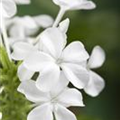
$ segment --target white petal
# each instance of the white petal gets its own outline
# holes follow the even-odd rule
[[[18,4],[30,4],[31,2],[31,0],[13,0]]]
[[[26,80],[28,81],[23,81],[19,86],[17,90],[25,95],[27,99],[31,101],[32,102],[39,103],[39,104],[43,102],[48,101],[49,97],[50,96],[46,93],[42,92],[36,87],[35,82],[36,81],[30,80]]]
[[[76,6],[77,6],[82,3],[82,0],[73,0],[75,1],[71,0],[53,0],[53,2],[61,7],[66,10],[70,10],[74,8],[75,10]]]
[[[70,82],[76,87],[80,89],[83,89],[87,84],[89,79],[89,75],[87,70],[81,66],[80,65],[65,63],[67,64],[63,64],[62,67],[64,73]]]
[[[22,42],[18,42],[14,44],[13,47],[13,52],[11,56],[14,60],[23,60],[32,52],[37,51],[35,47],[28,43]]]
[[[21,81],[23,81],[31,79],[34,74],[34,72],[29,70],[26,68],[25,67],[22,63],[18,68],[18,72],[17,73],[20,80]]]
[[[88,10],[96,8],[96,7],[95,3],[91,2],[93,1],[83,0],[82,4],[80,6],[79,5],[77,9],[81,9]]]
[[[53,64],[54,60],[54,59],[47,54],[42,52],[37,51],[35,52],[34,52],[25,59],[23,63],[28,70],[29,68],[29,70],[38,72],[42,70],[48,66],[48,65]]]
[[[40,72],[40,76],[38,78],[36,82],[36,86],[42,91],[47,92],[51,90],[56,84],[59,80],[60,72],[60,70],[58,66],[54,64],[52,64],[50,65],[45,67],[45,69]]]
[[[91,1],[85,0],[73,0],[75,1],[71,0],[65,0],[67,1],[63,0],[53,0],[53,2],[61,7],[63,8],[61,9],[70,10],[74,10],[87,9],[85,10],[89,9],[87,10],[91,9],[93,9],[97,6]]]
[[[77,62],[81,62],[86,61],[89,57],[89,56],[82,43],[78,41],[74,42],[73,42],[67,46],[64,50],[62,54],[62,59],[66,62],[73,62],[71,63]]]
[[[58,104],[57,106],[56,104],[56,108],[54,112],[56,120],[77,120],[75,115],[70,111],[64,107]]]
[[[36,16],[33,18],[39,27],[41,27],[45,28],[49,27],[53,24],[53,20],[54,21],[52,17],[48,15],[38,15],[40,16]]]
[[[33,18],[30,16],[26,16],[22,18],[21,17],[21,21],[23,25],[27,28],[32,29],[37,28],[37,25]]]
[[[30,112],[27,118],[27,120],[53,120],[53,116],[50,106],[48,104],[44,104],[42,105],[38,107],[37,107]]]
[[[11,16],[15,15],[17,10],[16,5],[12,0],[1,0],[0,3],[0,16],[2,16],[6,18],[13,17]]]
[[[61,95],[57,98],[60,104],[62,104],[62,105],[67,107],[74,106],[79,106],[83,107],[84,106],[83,102],[83,98],[81,93],[76,89],[72,89],[68,88],[64,90]]]
[[[65,76],[62,70],[60,74],[59,80],[55,86],[51,89],[50,94],[51,94],[53,98],[57,96],[59,94],[65,89],[66,89],[67,85],[68,87],[69,81],[68,80]]]
[[[18,39],[23,38],[25,38],[25,31],[23,26],[19,24],[20,25],[16,24],[12,26],[11,26],[9,30],[9,33],[10,37]]]
[[[59,24],[59,28],[63,33],[67,33],[70,22],[70,20],[68,18],[66,19]]]
[[[51,55],[55,58],[58,58],[61,54],[62,51],[65,46],[66,41],[65,36],[58,28],[50,28],[46,29],[42,34],[41,32],[40,39],[40,43],[44,45],[48,50]]]
[[[88,62],[88,66],[91,68],[98,68],[102,66],[105,60],[105,53],[103,49],[99,46],[98,46],[94,47],[94,48],[92,52],[91,56]]]
[[[84,88],[85,92],[89,95],[93,97],[94,97],[98,96],[105,86],[105,81],[104,83],[103,77],[102,79],[99,75],[94,72],[90,71],[90,79],[87,86]]]

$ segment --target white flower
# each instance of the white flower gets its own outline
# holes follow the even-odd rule
[[[53,2],[61,7],[62,9],[67,10],[74,10],[87,9],[93,9],[97,6],[91,1],[85,0],[53,0]]]
[[[36,38],[25,37],[21,38],[21,36],[16,34],[15,36],[17,37],[13,37],[9,38],[9,42],[11,47],[12,47],[13,51],[11,55],[12,59],[19,61],[20,60],[24,60],[29,53],[31,54],[31,52],[37,51],[39,46],[38,44],[34,45],[35,39]],[[59,24],[59,28],[63,33],[66,37],[67,38],[66,32],[67,32],[69,24],[69,19],[67,19],[65,20]],[[35,18],[37,22],[39,19],[40,21],[39,20],[39,24],[40,24],[45,27],[46,26],[47,28],[48,24],[49,23],[44,23],[48,21],[46,21],[43,19],[48,17],[47,16],[45,17],[40,16],[37,18],[36,16]],[[14,30],[13,34],[16,32],[14,31],[18,31],[16,30],[18,29]],[[44,20],[43,22],[41,23],[41,19]],[[11,22],[7,25],[11,25],[12,24]],[[47,19],[45,20],[50,20],[51,19]],[[52,20],[51,23],[52,25]]]
[[[2,120],[2,113],[0,111],[0,120]]]
[[[14,18],[9,20],[9,18],[6,22],[6,25],[8,29],[10,36],[10,37],[25,38],[26,36],[30,36],[35,34],[35,32],[36,34],[38,30],[42,27],[42,28],[46,28],[52,25],[53,24],[53,20],[52,17],[51,17],[47,15],[40,15],[38,16],[33,17],[29,16],[19,17],[14,17]]]
[[[14,3],[21,4],[30,4],[31,2],[31,0],[12,0],[16,2]]]
[[[77,89],[67,88],[68,82],[65,78],[64,74],[61,71],[61,77],[59,81],[61,81],[60,82],[56,84],[50,92],[46,93],[42,92],[36,87],[35,82],[35,81],[30,80],[22,82],[18,88],[18,92],[19,91],[25,95],[27,99],[34,103],[36,107],[28,114],[27,120],[53,120],[53,113],[55,116],[56,120],[76,120],[76,118],[74,114],[65,107],[75,106],[79,106],[83,107],[84,106],[83,101],[82,95]]]
[[[12,1],[14,0],[0,0],[0,17],[6,18],[9,18],[15,15],[17,10],[15,2]],[[1,18],[0,19],[1,22]]]
[[[94,48],[91,55],[87,65],[88,71],[89,69],[90,78],[90,79],[87,86],[84,88],[85,92],[93,97],[97,96],[103,89],[105,85],[105,83],[103,79],[104,78],[102,78],[97,74],[91,70],[90,69],[93,69],[98,68],[102,66],[105,60],[105,53],[103,49],[101,47],[97,46],[95,47]]]
[[[60,73],[61,69],[63,71],[69,81],[76,87],[81,89],[84,88],[88,81],[88,73],[86,69],[80,64],[85,61],[89,58],[89,56],[84,47],[82,43],[78,41],[74,42],[73,42],[70,44],[65,48],[65,47],[67,43],[66,39],[66,35],[62,33],[60,29],[58,28],[47,28],[40,36],[40,47],[41,51],[33,52],[24,60],[23,65],[24,66],[29,70],[31,71],[40,72],[40,76],[37,79],[36,84],[38,88],[44,91],[48,91],[55,85],[58,80]],[[52,81],[52,82],[50,81],[51,79]]]

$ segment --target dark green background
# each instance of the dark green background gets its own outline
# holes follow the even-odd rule
[[[64,17],[64,18],[69,17],[71,21],[70,27],[68,33],[68,41],[70,42],[74,40],[81,40],[85,45],[87,50],[90,52],[95,45],[99,45],[105,49],[107,57],[106,61],[103,67],[96,71],[97,72],[104,78],[106,82],[106,86],[104,90],[99,96],[95,98],[91,98],[91,97],[84,94],[84,99],[86,106],[85,108],[81,108],[71,109],[77,112],[75,113],[78,114],[78,119],[81,120],[120,120],[120,69],[119,71],[120,65],[120,1],[118,0],[95,0],[93,1],[97,4],[97,8],[95,10],[87,11],[73,11],[67,12],[67,13]],[[19,6],[18,9],[18,15],[22,16],[27,14],[32,15],[44,14],[48,14],[54,17],[57,15],[59,8],[52,3],[52,0],[32,0],[32,4],[27,6]]]

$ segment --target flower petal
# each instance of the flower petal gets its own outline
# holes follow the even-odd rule
[[[31,79],[35,72],[31,71],[26,68],[25,68],[24,64],[21,64],[18,68],[18,72],[17,73],[20,80],[21,81],[23,81]]]
[[[98,46],[94,47],[94,48],[92,52],[91,56],[88,62],[88,66],[92,69],[93,68],[98,68],[102,66],[105,60],[105,53],[103,49],[99,46]]]
[[[90,79],[87,86],[84,88],[85,92],[89,95],[93,97],[94,97],[98,96],[105,86],[105,81],[104,83],[103,77],[102,79],[99,75],[92,71],[90,71]]]
[[[71,0],[65,0],[67,1],[63,0],[53,0],[53,2],[61,7],[62,9],[67,10],[78,10],[83,9],[90,10],[88,9],[93,9],[97,6],[91,1],[85,0],[73,0],[75,1]]]
[[[81,66],[76,64],[66,63],[61,66],[63,70],[64,73],[69,81],[76,87],[80,89],[83,89],[87,84],[89,79],[89,75],[87,70]]]
[[[60,75],[59,80],[55,86],[51,89],[50,93],[53,98],[57,96],[59,95],[57,94],[60,94],[65,88],[66,90],[66,88],[69,83],[69,81],[65,76],[62,70],[60,73]]]
[[[77,6],[76,9],[81,9],[88,10],[96,8],[96,6],[94,2],[86,0],[82,0],[84,1],[80,4],[82,5]]]
[[[31,101],[31,102],[40,103],[47,101],[48,101],[49,97],[50,96],[46,93],[42,92],[36,87],[35,82],[36,81],[30,80],[25,80],[27,81],[23,81],[19,86],[17,90],[25,95],[27,99]]]
[[[76,116],[70,111],[64,107],[58,104],[57,104],[55,108],[56,108],[54,111],[55,116],[56,120],[77,120]]]
[[[65,46],[66,41],[65,37],[66,38],[65,34],[64,34],[57,28],[50,28],[46,29],[42,34],[41,32],[40,39],[40,44],[42,44],[47,48],[49,52],[54,58],[58,58],[61,54],[62,51]]]
[[[64,90],[61,95],[57,98],[60,104],[61,104],[66,107],[75,106],[82,106],[83,107],[84,106],[83,102],[83,98],[81,93],[76,89],[72,89],[68,88]]]
[[[23,63],[27,69],[33,71],[38,72],[42,70],[46,67],[50,65],[51,64],[53,64],[54,60],[54,59],[47,54],[42,52],[37,51],[35,52],[34,52],[25,59]]]
[[[54,21],[52,17],[48,15],[41,15],[33,17],[34,21],[36,22],[39,27],[41,27],[45,28],[50,27],[53,23]]]
[[[31,2],[31,0],[13,0],[18,4],[30,4]]]
[[[0,16],[2,16],[6,18],[9,18],[15,15],[17,11],[17,9],[16,5],[13,0],[1,0],[0,3]],[[1,19],[0,18],[0,20],[1,20]]]
[[[60,70],[58,66],[54,64],[52,64],[48,66],[40,72],[40,74],[36,82],[36,86],[42,91],[47,92],[51,90],[56,84],[59,80],[60,72]]]
[[[35,47],[28,43],[22,42],[18,42],[14,44],[13,47],[13,54],[12,52],[11,57],[15,60],[23,60],[32,52],[37,51]]]
[[[53,116],[50,106],[48,104],[44,104],[42,105],[37,107],[30,112],[27,118],[27,120],[53,120]]]
[[[59,28],[63,33],[67,33],[70,22],[70,20],[68,18],[66,19],[59,24]]]
[[[81,62],[86,61],[89,57],[89,56],[82,43],[78,41],[74,42],[73,42],[67,46],[64,50],[62,54],[62,57],[63,61],[68,62],[73,62],[71,63],[76,62]]]

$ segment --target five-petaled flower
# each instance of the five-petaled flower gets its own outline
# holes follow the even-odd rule
[[[35,108],[28,114],[27,120],[53,120],[53,113],[55,116],[56,120],[64,120],[62,119],[71,120],[76,120],[76,118],[74,114],[66,108],[72,106],[77,106],[84,107],[82,95],[77,89],[65,87],[67,86],[69,82],[65,77],[63,72],[61,72],[60,79],[59,81],[49,92],[45,93],[39,90],[36,86],[35,81],[31,80],[26,81],[22,82],[18,88],[18,91],[24,94],[28,100],[29,100],[34,103]]]
[[[57,83],[59,79],[58,79],[60,75],[60,71],[62,70],[69,81],[76,87],[80,89],[84,88],[88,82],[89,78],[89,76],[88,72],[84,66],[81,64],[84,62],[86,62],[89,57],[89,56],[85,49],[83,44],[80,42],[79,41],[73,42],[66,47],[67,42],[66,39],[66,35],[58,28],[47,28],[40,36],[40,51],[32,52],[24,61],[22,65],[23,66],[25,66],[28,70],[36,72],[40,72],[40,74],[36,81],[36,84],[38,88],[44,91],[48,91],[52,88],[53,88],[56,83]],[[52,81],[52,82],[50,81],[51,79]]]

